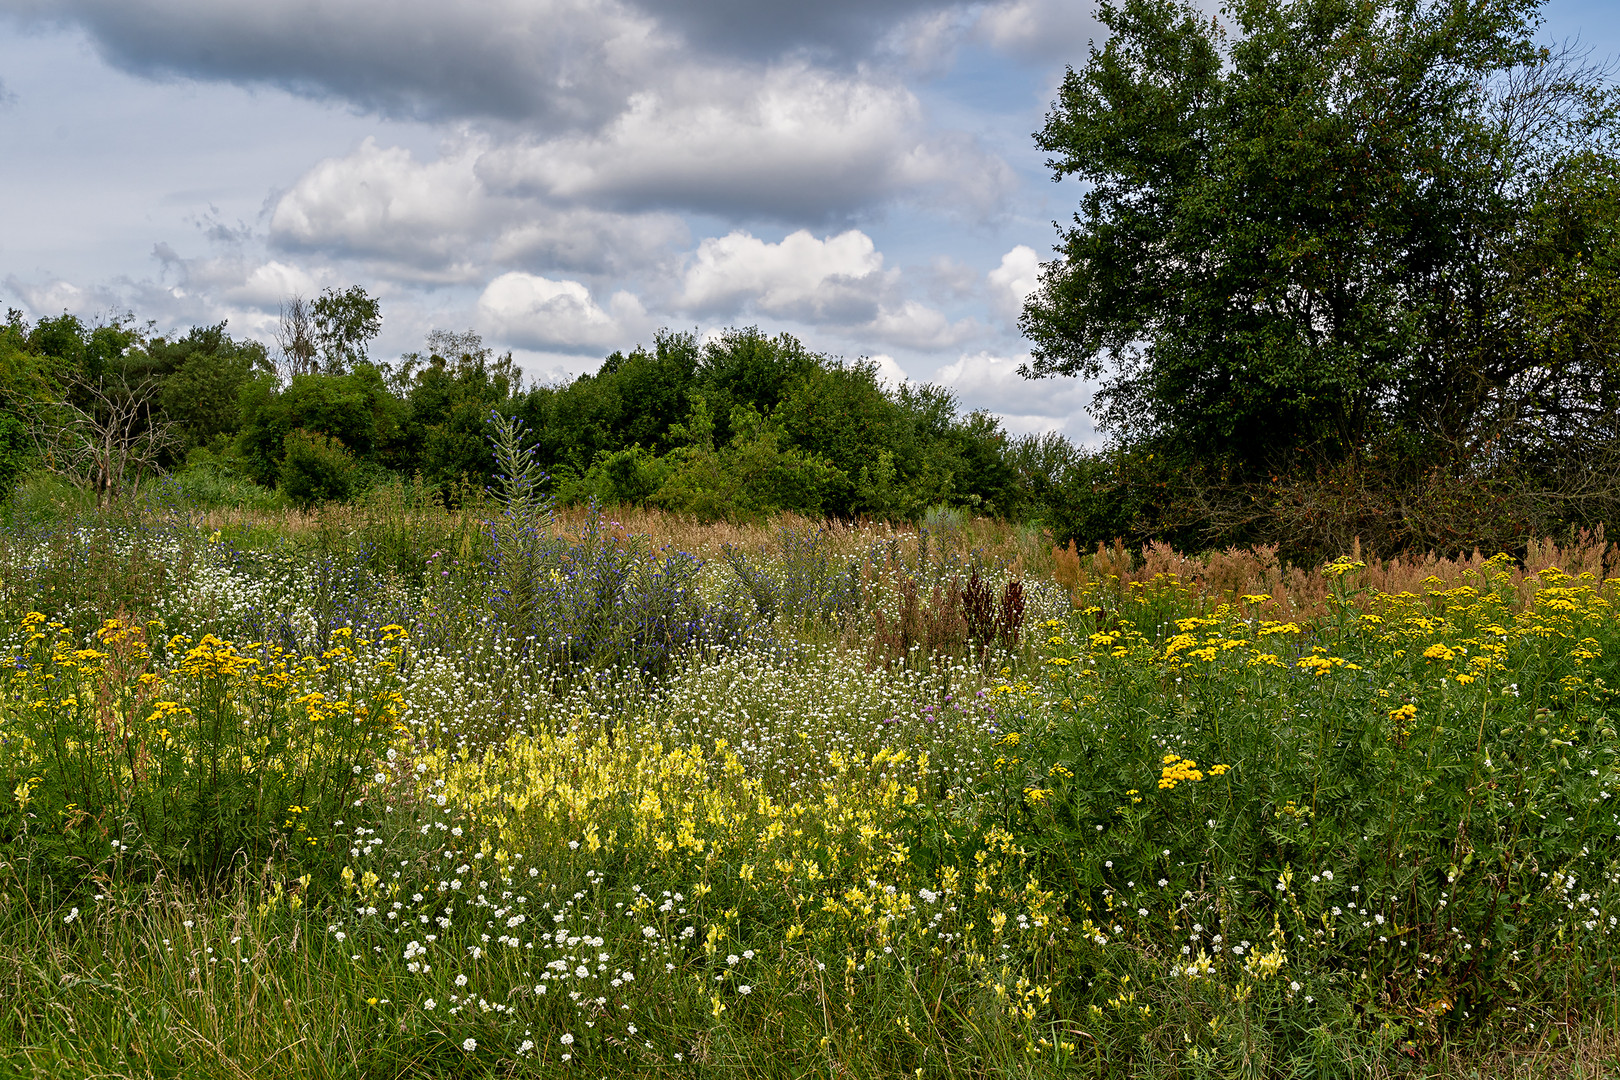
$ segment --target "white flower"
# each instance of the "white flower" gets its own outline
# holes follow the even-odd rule
[[[436,1007],[436,1001],[432,998],[428,998],[423,1003],[423,1008],[427,1011],[433,1011]]]
[[[455,985],[458,987],[465,987],[468,981],[468,977],[464,974],[458,974],[455,980]]]
[[[747,995],[751,993],[752,987],[746,984],[738,987],[738,990],[741,995]]]
[[[574,1036],[570,1033],[564,1033],[560,1038],[561,1044],[566,1046],[574,1044]]]
[[[477,1042],[475,1038],[470,1037],[463,1041],[462,1047],[464,1051],[469,1052],[475,1051],[477,1047]]]
[[[72,923],[79,917],[79,910],[77,907],[73,907],[68,915],[64,917],[64,923]]]

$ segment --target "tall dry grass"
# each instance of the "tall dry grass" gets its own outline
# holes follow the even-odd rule
[[[1093,583],[1124,591],[1134,586],[1173,582],[1200,597],[1217,601],[1260,596],[1270,597],[1259,605],[1266,614],[1282,617],[1305,617],[1322,614],[1333,589],[1333,576],[1326,572],[1327,563],[1304,568],[1279,560],[1277,545],[1217,550],[1198,555],[1182,554],[1163,543],[1151,543],[1133,552],[1117,540],[1113,545],[1099,544],[1095,553],[1083,554],[1072,541],[1068,546],[1051,549],[1050,573],[1074,593]],[[1430,553],[1404,555],[1388,559],[1364,558],[1357,542],[1345,556],[1362,565],[1354,583],[1371,594],[1394,595],[1485,585],[1487,563],[1493,557],[1477,549],[1467,557],[1449,558]],[[1597,582],[1620,575],[1620,546],[1607,541],[1601,525],[1562,544],[1550,539],[1529,541],[1523,559],[1496,561],[1522,602],[1540,588],[1540,574],[1553,566],[1574,577],[1589,574]]]

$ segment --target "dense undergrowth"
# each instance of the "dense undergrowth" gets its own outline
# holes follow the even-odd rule
[[[1602,540],[1505,559],[1283,567],[1265,550],[1186,559],[1167,551],[1057,551],[1020,531],[942,518],[930,530],[693,528],[675,519],[554,518],[512,485],[483,521],[439,510],[221,522],[162,505],[15,527],[0,537],[6,654],[15,659],[0,708],[0,1062],[21,1075],[556,1075],[1011,1076],[1566,1075],[1613,1066],[1615,919],[1620,917],[1613,690],[1620,635]]]

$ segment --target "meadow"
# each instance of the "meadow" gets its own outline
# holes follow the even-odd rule
[[[0,715],[0,1067],[16,1076],[611,1076],[956,1077],[1607,1076],[1620,1069],[1615,959],[1620,900],[1615,694],[1620,687],[1620,555],[1598,536],[1506,556],[1284,567],[1267,548],[1186,558],[1165,548],[1057,549],[1040,532],[936,512],[919,526],[699,525],[656,513],[555,515],[511,463],[500,499],[449,511],[400,490],[360,507],[225,517],[156,498],[99,511],[13,519],[0,535],[0,650],[11,659]]]

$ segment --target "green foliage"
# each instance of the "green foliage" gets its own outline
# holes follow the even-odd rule
[[[492,604],[514,636],[523,637],[539,622],[549,567],[545,556],[554,547],[551,500],[541,491],[545,476],[524,438],[525,432],[521,422],[492,412],[490,440],[497,469],[495,497],[502,513],[491,522],[490,560],[494,570],[490,586]]]
[[[676,464],[670,457],[660,458],[638,444],[618,451],[599,451],[595,460],[582,476],[562,478],[557,485],[557,495],[560,501],[572,504],[594,503],[605,506],[624,504],[644,505],[662,489]]]
[[[475,333],[451,334],[436,331],[429,339],[430,354],[424,359],[418,353],[406,357],[400,369],[408,384],[404,394],[405,416],[400,435],[399,465],[419,472],[425,481],[446,494],[462,479],[483,486],[494,478],[493,462],[487,444],[487,426],[490,410],[503,407],[520,388],[521,378],[510,354],[494,359]]]
[[[1230,33],[1194,7],[1163,0],[1132,0],[1101,8],[1109,39],[1067,76],[1038,141],[1056,175],[1086,183],[1079,210],[1020,323],[1035,343],[1033,374],[1113,372],[1101,391],[1099,416],[1117,440],[1154,445],[1185,462],[1215,458],[1248,468],[1283,468],[1309,452],[1333,461],[1381,442],[1421,446],[1424,453],[1468,457],[1483,442],[1529,421],[1530,442],[1552,435],[1526,405],[1564,394],[1557,416],[1603,428],[1615,319],[1608,297],[1590,291],[1585,258],[1612,259],[1616,226],[1614,129],[1599,73],[1531,47],[1535,3],[1244,2],[1231,9]]]
[[[286,434],[278,478],[281,492],[296,505],[306,508],[323,503],[347,500],[357,489],[357,464],[354,457],[339,440],[327,435],[298,428]]]
[[[234,508],[266,511],[280,509],[284,504],[283,495],[254,483],[245,476],[239,459],[229,455],[217,455],[205,448],[198,448],[190,454],[184,467],[172,473],[172,482],[187,505],[203,508]]]
[[[1611,797],[1616,755],[1607,589],[1591,578],[1544,571],[1523,602],[1501,556],[1449,589],[1436,581],[1424,597],[1361,592],[1352,586],[1363,564],[1342,558],[1324,569],[1335,585],[1326,616],[1307,624],[1264,619],[1252,604],[1202,606],[1171,578],[1122,591],[1087,587],[1078,617],[1048,624],[1042,676],[1004,687],[996,789],[1017,842],[1038,856],[1078,930],[1075,964],[1088,975],[1067,989],[1068,1009],[1093,1015],[1099,1060],[1117,1067],[1150,1051],[1165,1023],[1189,1032],[1200,1053],[1224,1054],[1221,1024],[1253,1024],[1274,1063],[1305,1061],[1316,1053],[1314,1033],[1362,1023],[1416,1053],[1482,1027],[1521,1031],[1529,1003],[1591,1001],[1613,992],[1612,925],[1593,915],[1616,894]]]
[[[403,404],[390,392],[379,369],[363,363],[346,375],[297,375],[283,390],[272,376],[263,373],[244,383],[240,396],[243,425],[238,441],[253,479],[267,485],[278,478],[289,434],[298,429],[324,434],[337,440],[358,459],[384,465],[399,429]]]
[[[173,460],[182,462],[193,449],[207,446],[224,437],[234,437],[241,426],[241,388],[255,373],[270,370],[265,348],[257,342],[233,340],[225,331],[225,322],[207,327],[197,327],[172,342],[159,338],[146,344],[142,369],[162,379],[155,400],[164,417],[178,428]]]
[[[762,416],[748,403],[734,406],[727,427],[734,435],[729,443],[716,449],[710,443],[713,424],[709,418],[707,398],[703,398],[690,423],[681,428],[695,441],[670,453],[671,472],[649,502],[666,509],[696,516],[699,520],[748,519],[783,510],[820,516],[829,490],[842,478],[836,468],[792,446],[784,446],[780,425]]]
[[[1606,1075],[1613,1070],[1620,871],[1615,825],[1620,753],[1613,717],[1620,635],[1610,548],[1544,555],[1594,572],[1339,561],[1271,596],[1242,597],[1233,580],[1201,592],[1099,556],[1055,582],[989,564],[967,511],[939,504],[923,512],[928,534],[836,527],[778,534],[706,564],[598,519],[542,553],[537,641],[581,643],[525,656],[489,602],[498,567],[453,539],[489,515],[438,507],[424,485],[290,518],[288,536],[215,531],[102,512],[64,526],[0,532],[0,633],[15,671],[0,694],[0,962],[10,961],[0,1068],[30,1074],[233,1074],[239,1061],[265,1062],[264,1075],[625,1076],[721,1070],[770,1076],[1439,1077]],[[549,523],[528,439],[510,421],[496,425],[512,521]],[[677,639],[679,628],[724,613],[714,596],[767,616],[747,636]],[[905,646],[949,645],[928,664],[871,664],[888,621]],[[303,636],[284,652],[260,646],[277,611]],[[1319,614],[1276,611],[1328,585]],[[1156,551],[1160,566],[1213,571],[1213,564]],[[388,535],[387,566],[366,561]]]
[[[133,325],[133,316],[114,317],[111,321],[89,327],[75,315],[65,313],[60,316],[40,319],[26,334],[26,349],[65,376],[73,375],[95,383],[109,373],[116,373],[121,369],[120,361],[130,349],[142,344],[142,335]],[[10,320],[13,330],[24,329],[20,314]]]
[[[310,319],[313,325],[313,337],[322,373],[330,375],[343,375],[368,362],[367,345],[381,330],[380,302],[357,285],[345,290],[329,287],[309,305]]]

